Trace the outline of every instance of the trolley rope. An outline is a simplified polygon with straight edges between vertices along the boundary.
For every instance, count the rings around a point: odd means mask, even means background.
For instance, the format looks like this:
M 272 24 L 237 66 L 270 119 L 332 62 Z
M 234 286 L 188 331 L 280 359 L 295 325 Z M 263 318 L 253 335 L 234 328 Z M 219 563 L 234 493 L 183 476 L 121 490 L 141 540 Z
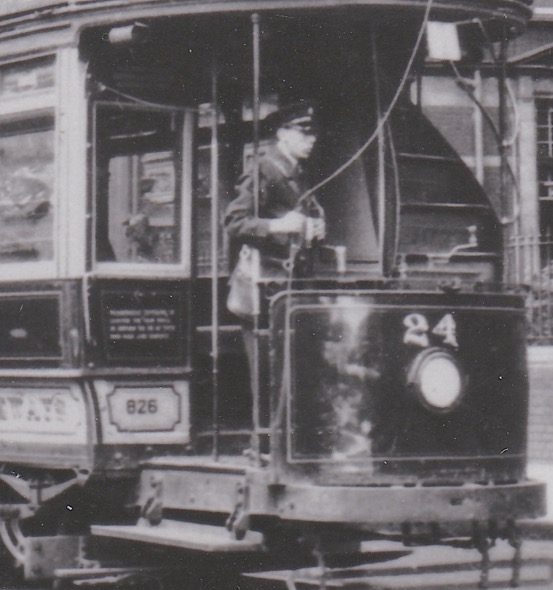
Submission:
M 401 78 L 395 93 L 386 110 L 381 117 L 372 133 L 362 146 L 347 160 L 333 172 L 314 186 L 306 191 L 300 198 L 299 203 L 315 192 L 319 190 L 337 177 L 347 169 L 362 156 L 364 152 L 368 149 L 379 135 L 384 126 L 387 122 L 401 95 L 407 82 L 412 67 L 419 50 L 429 19 L 432 6 L 434 0 L 427 0 L 425 11 L 422 23 L 406 67 Z

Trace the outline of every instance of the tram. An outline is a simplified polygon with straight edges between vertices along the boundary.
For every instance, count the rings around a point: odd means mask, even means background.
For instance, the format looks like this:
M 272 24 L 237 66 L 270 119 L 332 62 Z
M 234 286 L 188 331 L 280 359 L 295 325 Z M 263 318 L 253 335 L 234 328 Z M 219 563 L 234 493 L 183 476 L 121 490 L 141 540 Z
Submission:
M 380 535 L 427 544 L 462 538 L 485 555 L 493 538 L 505 537 L 518 547 L 517 520 L 544 514 L 544 486 L 526 478 L 526 423 L 528 396 L 523 295 L 502 281 L 503 227 L 490 197 L 454 149 L 424 115 L 416 88 L 424 62 L 430 22 L 472 25 L 471 46 L 506 42 L 522 30 L 531 12 L 523 0 L 69 0 L 3 1 L 0 12 L 0 528 L 5 556 L 27 580 L 51 580 L 75 571 L 186 570 L 188 575 L 206 575 L 229 557 L 240 575 L 251 567 L 285 567 L 359 554 L 362 540 Z M 314 99 L 321 132 L 311 162 L 314 191 L 326 215 L 327 239 L 313 248 L 313 269 L 308 275 L 287 277 L 258 279 L 259 311 L 255 316 L 256 363 L 250 375 L 238 320 L 225 306 L 234 253 L 220 221 L 242 171 L 256 164 L 269 142 L 266 119 L 282 105 Z

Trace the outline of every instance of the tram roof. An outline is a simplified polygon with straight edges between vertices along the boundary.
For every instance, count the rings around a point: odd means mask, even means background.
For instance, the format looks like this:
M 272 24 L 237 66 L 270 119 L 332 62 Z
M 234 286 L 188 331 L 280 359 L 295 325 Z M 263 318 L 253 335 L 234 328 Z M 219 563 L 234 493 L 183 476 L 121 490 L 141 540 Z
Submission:
M 98 22 L 131 20 L 138 17 L 151 18 L 158 16 L 193 13 L 208 14 L 210 13 L 283 10 L 290 11 L 294 10 L 373 7 L 382 10 L 423 10 L 429 0 L 64 0 L 0 0 L 0 30 L 26 28 L 40 29 L 43 22 L 48 23 L 71 20 L 82 20 L 85 26 Z M 431 0 L 434 17 L 446 20 L 480 17 L 487 21 L 500 21 L 517 31 L 527 22 L 531 15 L 530 6 L 534 0 Z

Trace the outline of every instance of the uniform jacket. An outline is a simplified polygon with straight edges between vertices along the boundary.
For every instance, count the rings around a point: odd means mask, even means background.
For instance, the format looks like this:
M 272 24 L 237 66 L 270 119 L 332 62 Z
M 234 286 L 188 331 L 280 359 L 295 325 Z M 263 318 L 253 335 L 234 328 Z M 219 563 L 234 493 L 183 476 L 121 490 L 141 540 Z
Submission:
M 285 260 L 289 254 L 289 237 L 285 235 L 275 235 L 269 233 L 269 220 L 283 216 L 288 212 L 296 208 L 300 197 L 308 190 L 309 184 L 301 165 L 295 165 L 274 145 L 265 154 L 261 156 L 259 162 L 259 215 L 256 219 L 254 214 L 253 175 L 250 171 L 241 177 L 237 186 L 238 196 L 231 202 L 226 211 L 224 223 L 229 236 L 238 244 L 245 243 L 256 247 L 261 251 L 262 259 Z M 304 207 L 299 207 L 300 212 L 307 213 Z

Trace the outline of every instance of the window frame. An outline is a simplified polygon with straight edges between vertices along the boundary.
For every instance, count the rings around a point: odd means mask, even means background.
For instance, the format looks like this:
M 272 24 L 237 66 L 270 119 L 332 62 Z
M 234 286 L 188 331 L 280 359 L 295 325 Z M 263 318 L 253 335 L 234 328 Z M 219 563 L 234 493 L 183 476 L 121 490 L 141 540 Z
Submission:
M 30 279 L 38 280 L 55 278 L 57 272 L 59 252 L 58 244 L 60 199 L 59 194 L 59 161 L 60 157 L 59 142 L 59 112 L 58 97 L 60 76 L 58 56 L 55 52 L 42 55 L 0 62 L 0 71 L 27 64 L 51 62 L 54 74 L 54 81 L 52 86 L 41 89 L 35 89 L 26 94 L 12 94 L 4 98 L 0 93 L 0 128 L 5 124 L 16 122 L 29 123 L 36 119 L 52 118 L 53 139 L 52 143 L 54 175 L 51 190 L 52 230 L 51 239 L 52 255 L 51 259 L 38 261 L 26 260 L 0 261 L 0 268 L 2 272 L 2 281 Z
M 193 132 L 195 115 L 192 109 L 158 105 L 147 105 L 111 100 L 96 99 L 91 102 L 92 143 L 91 205 L 90 258 L 92 270 L 95 276 L 135 278 L 145 277 L 174 278 L 189 278 L 191 274 L 191 220 L 193 185 L 192 173 L 193 167 Z M 103 107 L 116 107 L 141 111 L 163 112 L 182 115 L 182 123 L 176 131 L 178 138 L 174 145 L 176 178 L 176 198 L 180 198 L 180 213 L 176 219 L 180 225 L 180 247 L 178 251 L 181 261 L 174 263 L 115 261 L 100 261 L 97 256 L 97 228 L 99 176 L 98 132 L 99 110 Z
M 538 217 L 540 232 L 543 237 L 549 237 L 553 231 L 553 94 L 540 94 L 535 96 L 535 132 L 537 189 Z M 540 138 L 540 130 L 544 131 L 547 135 L 546 139 Z M 542 155 L 542 147 L 546 148 L 547 153 Z

